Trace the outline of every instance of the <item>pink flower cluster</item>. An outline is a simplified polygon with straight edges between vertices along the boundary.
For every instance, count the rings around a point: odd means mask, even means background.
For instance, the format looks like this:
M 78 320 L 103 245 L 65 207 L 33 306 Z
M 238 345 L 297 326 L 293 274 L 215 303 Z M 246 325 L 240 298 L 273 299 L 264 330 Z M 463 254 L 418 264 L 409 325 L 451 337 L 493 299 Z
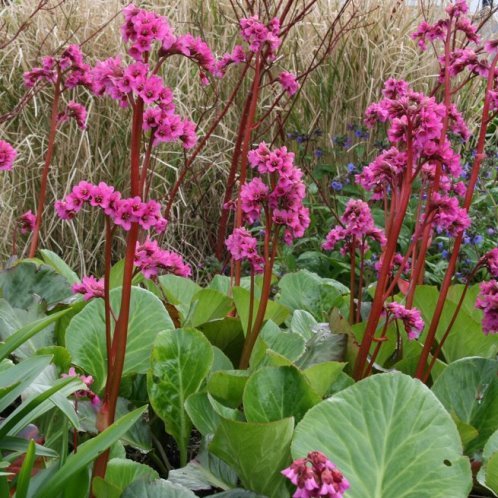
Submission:
M 338 242 L 344 240 L 346 243 L 341 251 L 345 254 L 353 247 L 353 240 L 357 245 L 362 245 L 362 249 L 366 251 L 367 247 L 365 240 L 368 236 L 383 246 L 386 241 L 385 236 L 382 230 L 375 227 L 374 221 L 369 207 L 367 203 L 363 201 L 354 199 L 350 199 L 347 204 L 344 213 L 341 218 L 342 225 L 338 225 L 329 232 L 322 246 L 323 250 L 333 250 Z
M 285 71 L 279 74 L 278 80 L 284 91 L 290 96 L 294 95 L 298 90 L 300 86 L 297 80 L 295 75 L 289 72 Z
M 155 42 L 159 46 L 159 57 L 176 54 L 183 55 L 198 64 L 201 69 L 201 82 L 205 84 L 209 83 L 205 75 L 204 71 L 211 73 L 215 72 L 216 60 L 209 47 L 203 40 L 188 33 L 177 37 L 173 32 L 165 18 L 155 13 L 142 9 L 131 4 L 123 10 L 125 22 L 122 28 L 123 41 L 131 43 L 128 52 L 136 61 L 146 62 L 148 55 L 152 50 Z
M 252 236 L 248 230 L 244 227 L 235 229 L 233 233 L 228 237 L 225 243 L 232 257 L 236 261 L 240 261 L 247 260 L 250 264 L 254 272 L 258 273 L 262 271 L 264 260 L 258 253 L 258 242 L 256 238 Z
M 36 221 L 36 215 L 30 210 L 21 215 L 20 219 L 19 217 L 19 222 L 21 234 L 27 234 L 33 231 L 35 227 Z
M 468 6 L 466 1 L 462 0 L 458 0 L 446 7 L 446 12 L 450 18 L 438 20 L 434 25 L 424 21 L 418 26 L 416 30 L 411 36 L 413 40 L 417 41 L 418 45 L 421 50 L 426 50 L 428 42 L 430 44 L 438 40 L 445 41 L 447 36 L 448 30 L 454 24 L 457 30 L 463 33 L 467 42 L 478 43 L 479 39 L 477 32 L 477 28 L 466 15 L 468 11 Z
M 143 203 L 139 196 L 131 198 L 122 198 L 121 193 L 101 181 L 97 186 L 86 181 L 82 181 L 74 187 L 71 193 L 66 196 L 64 200 L 56 201 L 55 208 L 59 217 L 65 220 L 72 219 L 82 208 L 86 202 L 93 207 L 99 207 L 104 211 L 105 215 L 110 217 L 115 225 L 119 225 L 126 231 L 130 230 L 132 223 L 137 223 L 145 230 L 153 229 L 158 233 L 163 233 L 167 226 L 167 220 L 161 216 L 161 205 L 153 199 Z
M 488 252 L 483 258 L 484 261 L 490 273 L 494 278 L 498 278 L 498 247 L 497 247 Z
M 392 317 L 392 318 L 401 320 L 403 323 L 409 339 L 412 340 L 418 339 L 424 328 L 424 322 L 418 309 L 414 308 L 408 309 L 402 304 L 396 302 L 392 302 L 385 305 L 385 309 Z
M 13 168 L 13 164 L 17 155 L 16 150 L 7 142 L 3 140 L 0 140 L 0 170 L 10 170 Z
M 241 33 L 244 40 L 249 44 L 249 48 L 252 52 L 256 53 L 260 51 L 268 44 L 268 57 L 271 61 L 276 57 L 276 53 L 281 44 L 280 33 L 280 22 L 278 18 L 273 18 L 266 27 L 260 20 L 258 16 L 257 15 L 240 20 Z
M 466 229 L 470 226 L 471 221 L 466 210 L 460 207 L 457 198 L 435 193 L 433 197 L 433 223 L 437 230 L 441 232 L 446 232 L 450 235 L 454 236 Z
M 226 53 L 216 62 L 214 71 L 214 75 L 220 78 L 224 76 L 229 65 L 241 63 L 246 61 L 247 57 L 243 47 L 240 45 L 236 45 L 233 49 L 231 53 Z
M 88 398 L 95 409 L 99 409 L 101 405 L 101 400 L 90 388 L 94 380 L 92 376 L 78 375 L 74 367 L 71 367 L 66 375 L 64 372 L 61 376 L 63 378 L 75 377 L 80 379 L 86 386 L 86 389 L 77 391 L 74 393 L 75 399 L 81 399 Z
M 97 279 L 92 276 L 86 276 L 82 278 L 81 283 L 75 283 L 72 287 L 73 293 L 82 294 L 86 302 L 94 298 L 104 298 L 104 279 Z
M 42 66 L 33 68 L 33 69 L 24 73 L 24 83 L 26 87 L 31 88 L 35 86 L 39 81 L 44 81 L 52 84 L 56 82 L 58 73 L 63 81 L 64 87 L 69 88 L 74 88 L 81 85 L 82 86 L 90 87 L 91 83 L 90 72 L 90 66 L 84 62 L 84 58 L 79 45 L 69 45 L 63 52 L 60 57 L 46 56 L 42 58 Z
M 241 199 L 242 209 L 248 222 L 253 223 L 259 220 L 263 209 L 270 216 L 274 224 L 284 226 L 284 241 L 289 245 L 294 238 L 302 237 L 310 222 L 309 210 L 302 205 L 306 191 L 304 183 L 302 179 L 303 175 L 302 171 L 294 165 L 294 154 L 287 151 L 286 146 L 272 150 L 263 141 L 257 148 L 249 152 L 248 157 L 250 165 L 261 175 L 269 173 L 275 176 L 272 191 L 258 176 L 241 187 Z
M 172 142 L 180 140 L 185 148 L 190 148 L 194 146 L 197 140 L 194 123 L 187 119 L 183 119 L 176 113 L 171 89 L 165 86 L 161 78 L 153 74 L 148 63 L 136 62 L 125 67 L 119 57 L 114 57 L 98 63 L 92 70 L 92 88 L 95 94 L 108 96 L 119 101 L 120 105 L 124 107 L 128 106 L 134 96 L 141 98 L 145 104 L 149 106 L 144 113 L 143 130 L 153 133 L 155 146 L 164 142 Z
M 74 101 L 70 101 L 67 105 L 65 111 L 59 114 L 58 119 L 59 123 L 63 123 L 69 121 L 70 119 L 74 119 L 77 125 L 81 130 L 85 130 L 86 128 L 87 112 L 85 107 L 81 104 Z
M 187 277 L 191 275 L 191 270 L 189 266 L 184 263 L 181 256 L 173 252 L 165 250 L 160 248 L 157 242 L 147 238 L 143 243 L 137 242 L 135 254 L 134 264 L 142 273 L 148 279 L 149 279 L 157 276 L 161 270 L 180 276 Z
M 343 498 L 343 495 L 350 486 L 349 482 L 334 464 L 322 453 L 318 451 L 309 452 L 307 457 L 295 460 L 289 467 L 282 471 L 282 474 L 290 480 L 297 488 L 292 498 Z
M 483 311 L 484 315 L 482 323 L 483 331 L 485 335 L 498 333 L 498 281 L 493 279 L 487 282 L 482 282 L 480 285 L 480 292 L 476 301 L 476 308 L 477 308 Z

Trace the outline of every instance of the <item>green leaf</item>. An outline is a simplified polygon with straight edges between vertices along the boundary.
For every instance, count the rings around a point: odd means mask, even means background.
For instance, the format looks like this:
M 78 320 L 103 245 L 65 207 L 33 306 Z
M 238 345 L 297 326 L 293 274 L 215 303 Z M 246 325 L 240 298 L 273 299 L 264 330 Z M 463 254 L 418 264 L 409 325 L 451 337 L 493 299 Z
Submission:
M 498 350 L 498 335 L 484 335 L 482 331 L 482 312 L 474 307 L 479 289 L 478 284 L 469 288 L 451 331 L 442 349 L 446 362 L 450 363 L 462 358 L 471 356 L 494 357 Z M 417 286 L 415 294 L 414 306 L 420 309 L 426 324 L 431 322 L 438 296 L 438 291 L 435 287 L 427 286 Z M 463 285 L 450 286 L 436 334 L 437 339 L 441 339 L 451 320 L 461 296 Z M 423 343 L 424 334 L 421 339 Z
M 61 346 L 48 346 L 39 349 L 36 353 L 36 356 L 52 355 L 52 363 L 58 368 L 60 372 L 67 372 L 71 366 L 71 356 L 67 350 L 67 349 Z
M 233 370 L 233 365 L 230 359 L 223 352 L 223 351 L 215 346 L 212 346 L 214 357 L 213 363 L 211 369 L 211 373 L 222 370 Z
M 330 311 L 339 301 L 342 295 L 349 293 L 349 289 L 334 280 L 321 278 L 317 275 L 306 270 L 301 270 L 295 273 L 289 273 L 283 276 L 278 285 L 280 290 L 278 302 L 294 310 L 305 310 L 318 320 L 326 320 Z
M 174 325 L 160 300 L 150 292 L 137 287 L 132 287 L 131 296 L 128 332 L 125 361 L 123 372 L 123 377 L 136 373 L 145 374 L 149 366 L 149 359 L 155 337 L 161 331 L 174 329 Z M 66 346 L 72 357 L 73 363 L 92 375 L 94 379 L 93 390 L 99 393 L 105 384 L 107 373 L 107 356 L 105 334 L 105 308 L 103 299 L 96 299 L 91 302 L 77 315 L 72 319 L 66 333 Z M 113 289 L 110 293 L 110 300 L 115 316 L 119 315 L 121 296 L 121 289 Z
M 50 479 L 44 481 L 38 490 L 36 498 L 51 498 L 61 492 L 68 481 L 76 474 L 84 468 L 106 450 L 133 426 L 146 410 L 147 406 L 144 406 L 126 415 L 115 422 L 100 434 L 78 446 L 78 451 L 69 455 L 64 465 L 59 468 Z
M 168 300 L 168 302 L 174 305 L 179 312 L 183 322 L 187 316 L 192 302 L 195 295 L 201 290 L 200 286 L 190 279 L 174 275 L 164 275 L 158 277 L 159 284 L 162 291 Z
M 57 393 L 60 396 L 66 397 L 78 390 L 84 389 L 85 385 L 77 378 L 66 378 L 57 380 L 54 385 L 35 397 L 25 401 L 14 410 L 8 417 L 4 419 L 0 428 L 0 439 L 7 435 L 14 436 L 23 428 L 54 406 L 51 397 Z
M 51 251 L 46 249 L 41 249 L 40 251 L 43 261 L 66 279 L 67 282 L 72 285 L 81 281 L 78 276 L 58 255 Z
M 498 429 L 498 361 L 484 358 L 466 358 L 450 364 L 438 378 L 434 384 L 432 390 L 449 412 L 456 415 L 461 421 L 477 429 L 479 435 L 468 444 L 465 449 L 469 454 L 482 448 L 493 432 Z
M 220 422 L 221 418 L 215 410 L 209 400 L 207 393 L 203 392 L 197 392 L 188 397 L 185 402 L 185 409 L 193 424 L 198 431 L 204 436 L 211 434 L 214 434 Z
M 197 498 L 193 492 L 182 486 L 161 479 L 150 482 L 143 480 L 138 480 L 127 487 L 121 496 L 121 498 L 190 498 Z
M 242 287 L 234 287 L 232 290 L 235 304 L 245 335 L 247 334 L 247 328 L 249 323 L 250 301 L 250 292 Z M 289 309 L 285 306 L 276 302 L 269 300 L 267 306 L 264 318 L 264 321 L 271 320 L 278 325 L 282 323 L 287 318 L 290 313 Z M 260 303 L 259 299 L 254 298 L 253 308 L 252 323 L 255 323 L 258 308 Z
M 487 463 L 486 470 L 486 485 L 496 494 L 498 494 L 498 452 L 495 452 L 490 458 Z
M 240 319 L 229 317 L 203 324 L 200 329 L 208 339 L 212 345 L 217 347 L 224 352 L 235 365 L 239 363 L 244 341 L 244 334 Z
M 185 326 L 192 327 L 197 327 L 207 322 L 218 319 L 223 319 L 233 307 L 233 303 L 232 299 L 218 291 L 213 289 L 202 289 L 196 293 L 192 300 L 192 303 L 187 317 L 185 321 Z
M 346 494 L 351 498 L 398 498 L 402 497 L 467 498 L 472 486 L 472 479 L 469 460 L 462 456 L 462 449 L 458 432 L 452 419 L 429 389 L 418 381 L 399 373 L 372 376 L 338 393 L 311 409 L 297 426 L 292 446 L 293 459 L 304 457 L 309 451 L 320 451 L 333 461 L 352 485 Z
M 291 331 L 299 334 L 306 340 L 310 339 L 314 334 L 314 330 L 318 323 L 313 316 L 308 312 L 300 309 L 294 311 L 291 321 L 290 326 Z
M 6 436 L 0 440 L 0 450 L 10 451 L 8 452 L 25 453 L 28 449 L 28 445 L 31 443 L 25 439 L 18 437 Z M 58 456 L 57 452 L 51 449 L 35 443 L 35 454 L 38 456 L 42 456 L 46 457 L 55 458 Z
M 174 437 L 180 449 L 182 466 L 186 464 L 188 439 L 191 431 L 191 422 L 184 408 L 185 400 L 192 394 L 197 392 L 202 382 L 208 374 L 213 362 L 213 352 L 210 344 L 203 334 L 195 329 L 179 329 L 160 333 L 155 341 L 151 359 L 151 366 L 147 377 L 148 391 L 152 407 L 157 414 L 165 421 L 166 431 Z
M 33 381 L 37 377 L 40 372 L 50 364 L 52 356 L 40 356 L 27 359 L 0 372 L 0 401 L 0 413 L 7 409 L 11 403 L 13 403 Z
M 26 498 L 29 487 L 32 469 L 36 458 L 35 451 L 35 443 L 33 439 L 31 439 L 22 465 L 17 478 L 16 494 L 16 498 Z
M 215 399 L 232 408 L 237 408 L 241 403 L 245 385 L 249 376 L 249 372 L 242 370 L 224 370 L 213 373 L 209 378 L 207 385 L 207 390 Z
M 260 369 L 253 373 L 247 382 L 243 395 L 244 412 L 249 422 L 270 422 L 287 418 L 294 417 L 298 422 L 308 410 L 320 401 L 320 397 L 314 392 L 306 378 L 296 367 L 289 366 L 281 367 L 267 367 Z
M 91 472 L 91 466 L 87 465 L 74 474 L 67 482 L 64 487 L 63 498 L 88 498 L 90 490 Z
M 220 498 L 267 498 L 262 495 L 247 490 L 241 489 L 234 489 L 219 493 L 210 496 L 213 498 L 215 497 Z
M 244 487 L 272 498 L 287 498 L 289 494 L 286 487 L 286 482 L 280 472 L 287 466 L 290 461 L 289 449 L 294 426 L 293 418 L 289 418 L 268 423 L 256 423 L 222 420 L 213 440 L 208 449 L 223 460 L 236 471 Z
M 8 337 L 3 344 L 0 344 L 0 359 L 4 359 L 12 353 L 23 344 L 30 339 L 36 334 L 42 331 L 65 314 L 68 310 L 66 309 L 47 316 L 48 317 L 41 318 L 29 324 L 24 326 Z
M 94 485 L 94 490 L 96 498 L 110 498 L 114 495 L 119 498 L 127 486 L 139 479 L 143 479 L 150 481 L 160 478 L 158 473 L 147 465 L 136 462 L 131 460 L 118 458 L 112 458 L 108 463 L 104 481 L 107 486 L 101 484 Z
M 11 268 L 0 272 L 0 287 L 2 290 L 3 296 L 14 308 L 28 309 L 35 301 L 37 296 L 41 297 L 47 304 L 49 308 L 73 296 L 70 285 L 66 279 L 51 268 L 47 266 L 38 266 L 34 264 L 25 262 L 21 262 Z
M 314 391 L 321 397 L 325 396 L 325 394 L 329 392 L 330 388 L 339 377 L 346 364 L 338 362 L 325 362 L 316 364 L 308 368 L 303 372 Z

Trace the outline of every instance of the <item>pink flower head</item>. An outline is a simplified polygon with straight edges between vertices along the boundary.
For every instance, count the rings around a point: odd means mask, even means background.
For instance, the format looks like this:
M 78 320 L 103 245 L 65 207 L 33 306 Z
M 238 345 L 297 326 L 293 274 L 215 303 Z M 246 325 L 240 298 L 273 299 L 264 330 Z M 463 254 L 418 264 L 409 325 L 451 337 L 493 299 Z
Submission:
M 482 310 L 484 315 L 482 323 L 483 331 L 485 335 L 498 333 L 498 281 L 493 279 L 487 282 L 482 282 L 480 285 L 480 292 L 476 301 L 476 308 Z
M 460 207 L 458 198 L 435 193 L 433 197 L 433 223 L 438 231 L 446 231 L 449 235 L 455 236 L 470 226 L 471 221 L 466 210 Z
M 155 277 L 162 271 L 176 275 L 186 277 L 191 276 L 191 270 L 189 266 L 184 263 L 181 256 L 173 252 L 161 249 L 156 241 L 147 238 L 143 243 L 137 243 L 136 247 L 134 264 L 142 273 L 148 279 Z
M 393 318 L 402 320 L 409 339 L 412 340 L 418 339 L 424 327 L 424 323 L 419 310 L 415 308 L 409 309 L 405 308 L 405 306 L 396 302 L 385 304 L 386 311 L 391 314 Z
M 257 15 L 251 17 L 242 19 L 240 21 L 241 33 L 242 37 L 249 45 L 249 49 L 253 52 L 259 52 L 267 42 L 269 47 L 269 55 L 270 61 L 274 59 L 277 51 L 281 43 L 279 36 L 280 32 L 280 24 L 278 18 L 273 18 L 267 26 L 266 26 L 260 21 Z
M 269 187 L 259 178 L 257 177 L 249 182 L 244 184 L 241 189 L 241 207 L 249 223 L 253 223 L 257 221 L 261 215 L 262 203 L 267 199 L 269 192 Z
M 384 97 L 391 99 L 396 99 L 406 94 L 408 90 L 408 82 L 401 80 L 397 80 L 393 78 L 389 78 L 384 84 L 384 88 L 382 94 L 383 92 Z
M 79 375 L 73 367 L 71 367 L 66 375 L 66 373 L 61 374 L 61 378 L 66 378 L 73 377 L 78 378 L 86 385 L 86 389 L 79 390 L 74 393 L 74 397 L 78 400 L 87 398 L 96 412 L 100 409 L 101 405 L 101 400 L 90 388 L 94 381 L 92 376 Z
M 497 247 L 488 252 L 483 258 L 483 260 L 488 268 L 488 269 L 490 273 L 494 278 L 498 278 L 498 247 Z
M 36 215 L 30 210 L 21 215 L 19 221 L 21 234 L 26 234 L 31 232 L 34 230 L 36 223 Z
M 457 17 L 461 15 L 467 14 L 468 10 L 468 5 L 466 1 L 467 0 L 456 0 L 455 2 L 446 7 L 446 11 L 448 15 L 453 17 Z
M 332 250 L 340 240 L 345 240 L 348 246 L 355 238 L 358 244 L 362 244 L 362 239 L 368 237 L 372 238 L 381 244 L 381 246 L 385 244 L 385 237 L 383 231 L 375 227 L 374 221 L 369 207 L 367 203 L 363 201 L 354 199 L 350 199 L 347 204 L 344 213 L 341 217 L 341 222 L 343 226 L 338 226 L 331 230 L 327 236 L 325 241 L 321 247 L 326 250 Z
M 294 95 L 298 90 L 300 85 L 297 80 L 295 75 L 289 72 L 285 71 L 279 74 L 278 80 L 284 91 L 290 96 Z
M 16 150 L 8 143 L 0 139 L 0 170 L 11 170 L 17 154 Z
M 316 451 L 308 453 L 307 458 L 297 459 L 287 468 L 280 472 L 291 481 L 291 483 L 298 487 L 293 495 L 294 498 L 312 498 L 316 497 L 331 498 L 343 498 L 343 495 L 350 486 L 349 482 L 334 464 L 321 452 Z
M 74 101 L 70 101 L 67 105 L 65 111 L 59 115 L 59 122 L 63 123 L 71 119 L 75 120 L 77 125 L 80 129 L 85 130 L 86 126 L 87 112 L 85 107 L 81 104 Z
M 87 301 L 93 298 L 104 298 L 104 279 L 97 280 L 94 276 L 84 276 L 81 283 L 77 283 L 73 285 L 72 289 L 73 293 L 83 294 L 84 300 Z
M 107 208 L 109 206 L 110 198 L 114 191 L 114 187 L 108 185 L 104 182 L 99 182 L 99 185 L 92 185 L 90 188 L 90 193 L 89 202 L 92 207 L 99 207 L 103 209 Z
M 225 243 L 232 257 L 236 261 L 240 261 L 247 260 L 251 265 L 254 272 L 262 272 L 264 259 L 258 254 L 258 243 L 256 238 L 252 236 L 246 228 L 238 228 L 226 239 Z
M 179 138 L 182 142 L 185 149 L 189 149 L 193 148 L 196 144 L 198 139 L 196 132 L 196 124 L 188 119 L 184 119 L 182 122 L 183 129 Z

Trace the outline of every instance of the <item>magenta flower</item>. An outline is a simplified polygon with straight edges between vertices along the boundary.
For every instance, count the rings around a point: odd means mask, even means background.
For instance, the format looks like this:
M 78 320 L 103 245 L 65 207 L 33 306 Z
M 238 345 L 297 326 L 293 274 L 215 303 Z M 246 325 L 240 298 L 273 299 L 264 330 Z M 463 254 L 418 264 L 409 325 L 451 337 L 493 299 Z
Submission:
M 83 105 L 78 103 L 74 101 L 70 101 L 67 105 L 65 111 L 58 116 L 59 123 L 63 123 L 69 121 L 70 119 L 74 119 L 77 125 L 81 130 L 85 130 L 86 128 L 87 113 L 86 109 Z
M 346 243 L 344 253 L 349 250 L 354 239 L 360 244 L 364 244 L 364 239 L 368 237 L 373 239 L 383 246 L 386 240 L 384 233 L 381 229 L 375 227 L 374 221 L 369 207 L 367 203 L 363 201 L 354 199 L 350 199 L 347 204 L 344 213 L 341 217 L 341 222 L 343 226 L 340 225 L 332 229 L 328 234 L 324 243 L 322 244 L 322 248 L 326 250 L 333 250 L 337 243 L 344 240 Z
M 240 19 L 240 25 L 242 38 L 249 44 L 249 49 L 255 53 L 260 51 L 267 42 L 269 47 L 269 52 L 268 56 L 270 60 L 275 60 L 277 49 L 280 47 L 281 41 L 279 37 L 280 33 L 280 23 L 278 18 L 273 18 L 267 26 L 262 23 L 257 15 L 248 18 Z
M 480 291 L 475 306 L 479 309 L 483 311 L 484 315 L 482 323 L 483 331 L 485 335 L 498 333 L 498 281 L 493 279 L 487 282 L 482 282 L 480 285 Z
M 469 227 L 471 223 L 471 221 L 466 210 L 460 207 L 458 198 L 435 193 L 433 197 L 433 223 L 437 230 L 447 232 L 452 236 L 456 235 Z
M 8 143 L 0 139 L 0 170 L 10 170 L 13 168 L 13 164 L 17 155 L 16 150 Z
M 86 385 L 86 389 L 79 390 L 74 393 L 73 394 L 76 399 L 83 399 L 88 398 L 96 411 L 100 410 L 101 403 L 100 399 L 90 388 L 94 381 L 92 376 L 79 375 L 76 371 L 74 367 L 71 367 L 67 374 L 62 372 L 61 377 L 63 378 L 74 377 L 78 378 Z
M 290 96 L 294 95 L 298 90 L 300 85 L 297 80 L 295 75 L 289 72 L 285 71 L 279 74 L 278 80 L 284 91 Z
M 307 458 L 297 459 L 290 466 L 282 471 L 282 474 L 290 480 L 297 488 L 292 498 L 343 498 L 343 495 L 350 486 L 349 482 L 331 461 L 322 453 L 318 451 L 308 453 Z
M 485 263 L 490 273 L 494 278 L 498 278 L 498 247 L 497 247 L 488 252 L 483 258 L 483 260 Z
M 147 279 L 154 278 L 162 271 L 176 275 L 186 277 L 191 276 L 191 270 L 189 266 L 184 263 L 181 256 L 173 252 L 165 250 L 160 248 L 157 242 L 148 238 L 142 243 L 137 243 L 136 248 L 134 264 L 142 273 Z
M 385 305 L 386 310 L 393 318 L 401 320 L 403 323 L 409 339 L 412 340 L 418 339 L 424 328 L 424 322 L 418 309 L 414 308 L 408 309 L 403 305 L 397 302 L 393 302 Z
M 248 230 L 244 227 L 235 229 L 233 233 L 228 237 L 225 243 L 232 257 L 236 261 L 242 261 L 246 260 L 250 263 L 253 270 L 258 273 L 262 271 L 264 260 L 258 253 L 258 242 L 256 238 L 252 236 Z
M 104 298 L 104 280 L 102 279 L 99 280 L 92 276 L 85 276 L 80 283 L 75 283 L 72 287 L 73 293 L 77 293 L 82 294 L 85 301 L 95 298 Z
M 21 234 L 27 234 L 33 231 L 35 227 L 36 221 L 36 215 L 30 210 L 21 215 L 19 221 Z

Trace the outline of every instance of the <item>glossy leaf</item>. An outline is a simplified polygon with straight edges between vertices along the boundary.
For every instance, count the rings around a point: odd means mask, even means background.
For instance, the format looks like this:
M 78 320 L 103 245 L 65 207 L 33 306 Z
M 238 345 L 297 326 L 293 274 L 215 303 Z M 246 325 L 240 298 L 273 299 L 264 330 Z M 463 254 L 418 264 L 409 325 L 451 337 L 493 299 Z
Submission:
M 470 441 L 466 447 L 466 452 L 471 453 L 482 448 L 488 439 L 498 428 L 498 361 L 484 358 L 466 358 L 450 364 L 438 378 L 434 384 L 432 390 L 449 412 L 455 415 L 463 422 L 475 428 L 479 435 Z
M 47 249 L 41 249 L 39 251 L 44 262 L 51 267 L 58 273 L 63 276 L 70 285 L 81 282 L 78 275 L 55 253 Z
M 472 479 L 469 460 L 463 456 L 458 432 L 452 419 L 431 391 L 420 382 L 402 374 L 395 373 L 372 376 L 338 393 L 311 409 L 297 426 L 292 446 L 292 458 L 304 457 L 309 451 L 321 451 L 338 466 L 352 485 L 346 494 L 350 498 L 398 498 L 402 497 L 467 498 L 472 486 Z
M 192 426 L 184 407 L 185 401 L 189 396 L 197 391 L 210 370 L 213 360 L 213 352 L 210 344 L 203 334 L 195 329 L 176 329 L 178 330 L 159 333 L 155 342 L 151 358 L 151 366 L 147 377 L 149 397 L 155 412 L 165 421 L 166 431 L 174 437 L 180 449 L 182 465 L 186 465 L 187 451 L 187 446 Z
M 209 340 L 213 346 L 217 347 L 227 355 L 235 366 L 239 363 L 244 341 L 244 334 L 240 319 L 229 317 L 207 323 L 205 323 L 199 328 Z
M 35 443 L 32 439 L 29 443 L 27 451 L 25 457 L 17 478 L 16 493 L 16 498 L 26 498 L 28 491 L 30 482 L 31 474 L 36 457 L 35 452 Z
M 245 385 L 249 376 L 249 372 L 242 370 L 225 370 L 213 373 L 209 378 L 207 385 L 208 392 L 216 399 L 225 405 L 234 408 L 238 407 L 241 403 Z
M 160 300 L 148 291 L 137 287 L 132 287 L 127 344 L 123 376 L 139 373 L 145 374 L 149 366 L 149 359 L 153 343 L 157 335 L 161 331 L 174 329 L 174 325 Z M 86 372 L 92 375 L 94 379 L 93 390 L 99 393 L 104 386 L 107 374 L 107 356 L 105 334 L 105 312 L 103 299 L 96 299 L 91 302 L 77 315 L 72 319 L 66 333 L 66 345 L 72 357 L 72 361 Z M 110 294 L 111 304 L 116 317 L 119 313 L 121 296 L 121 289 L 113 289 Z
M 182 486 L 161 479 L 153 481 L 138 480 L 127 487 L 120 498 L 196 498 L 196 496 L 193 492 Z
M 323 363 L 319 363 L 312 366 L 303 371 L 306 378 L 315 392 L 322 398 L 330 389 L 339 377 L 345 367 L 345 363 L 335 362 L 325 362 Z
M 307 411 L 320 401 L 320 397 L 314 392 L 305 376 L 295 367 L 290 366 L 268 367 L 262 368 L 253 373 L 247 382 L 243 396 L 244 412 L 249 422 L 270 422 L 292 417 L 297 421 L 301 420 Z
M 211 434 L 214 434 L 220 422 L 221 418 L 215 410 L 209 400 L 207 392 L 197 392 L 188 397 L 185 402 L 185 408 L 187 413 L 196 429 L 204 436 Z
M 194 295 L 191 304 L 188 315 L 185 320 L 185 326 L 192 327 L 197 327 L 205 323 L 215 320 L 224 318 L 233 307 L 233 303 L 232 299 L 216 290 L 206 288 L 199 291 Z
M 244 487 L 250 490 L 267 496 L 271 498 L 288 498 L 289 494 L 286 487 L 286 482 L 280 472 L 289 464 L 290 460 L 289 450 L 294 426 L 293 418 L 288 418 L 268 423 L 255 423 L 226 420 L 222 421 L 209 448 L 213 453 L 223 460 L 236 471 Z

